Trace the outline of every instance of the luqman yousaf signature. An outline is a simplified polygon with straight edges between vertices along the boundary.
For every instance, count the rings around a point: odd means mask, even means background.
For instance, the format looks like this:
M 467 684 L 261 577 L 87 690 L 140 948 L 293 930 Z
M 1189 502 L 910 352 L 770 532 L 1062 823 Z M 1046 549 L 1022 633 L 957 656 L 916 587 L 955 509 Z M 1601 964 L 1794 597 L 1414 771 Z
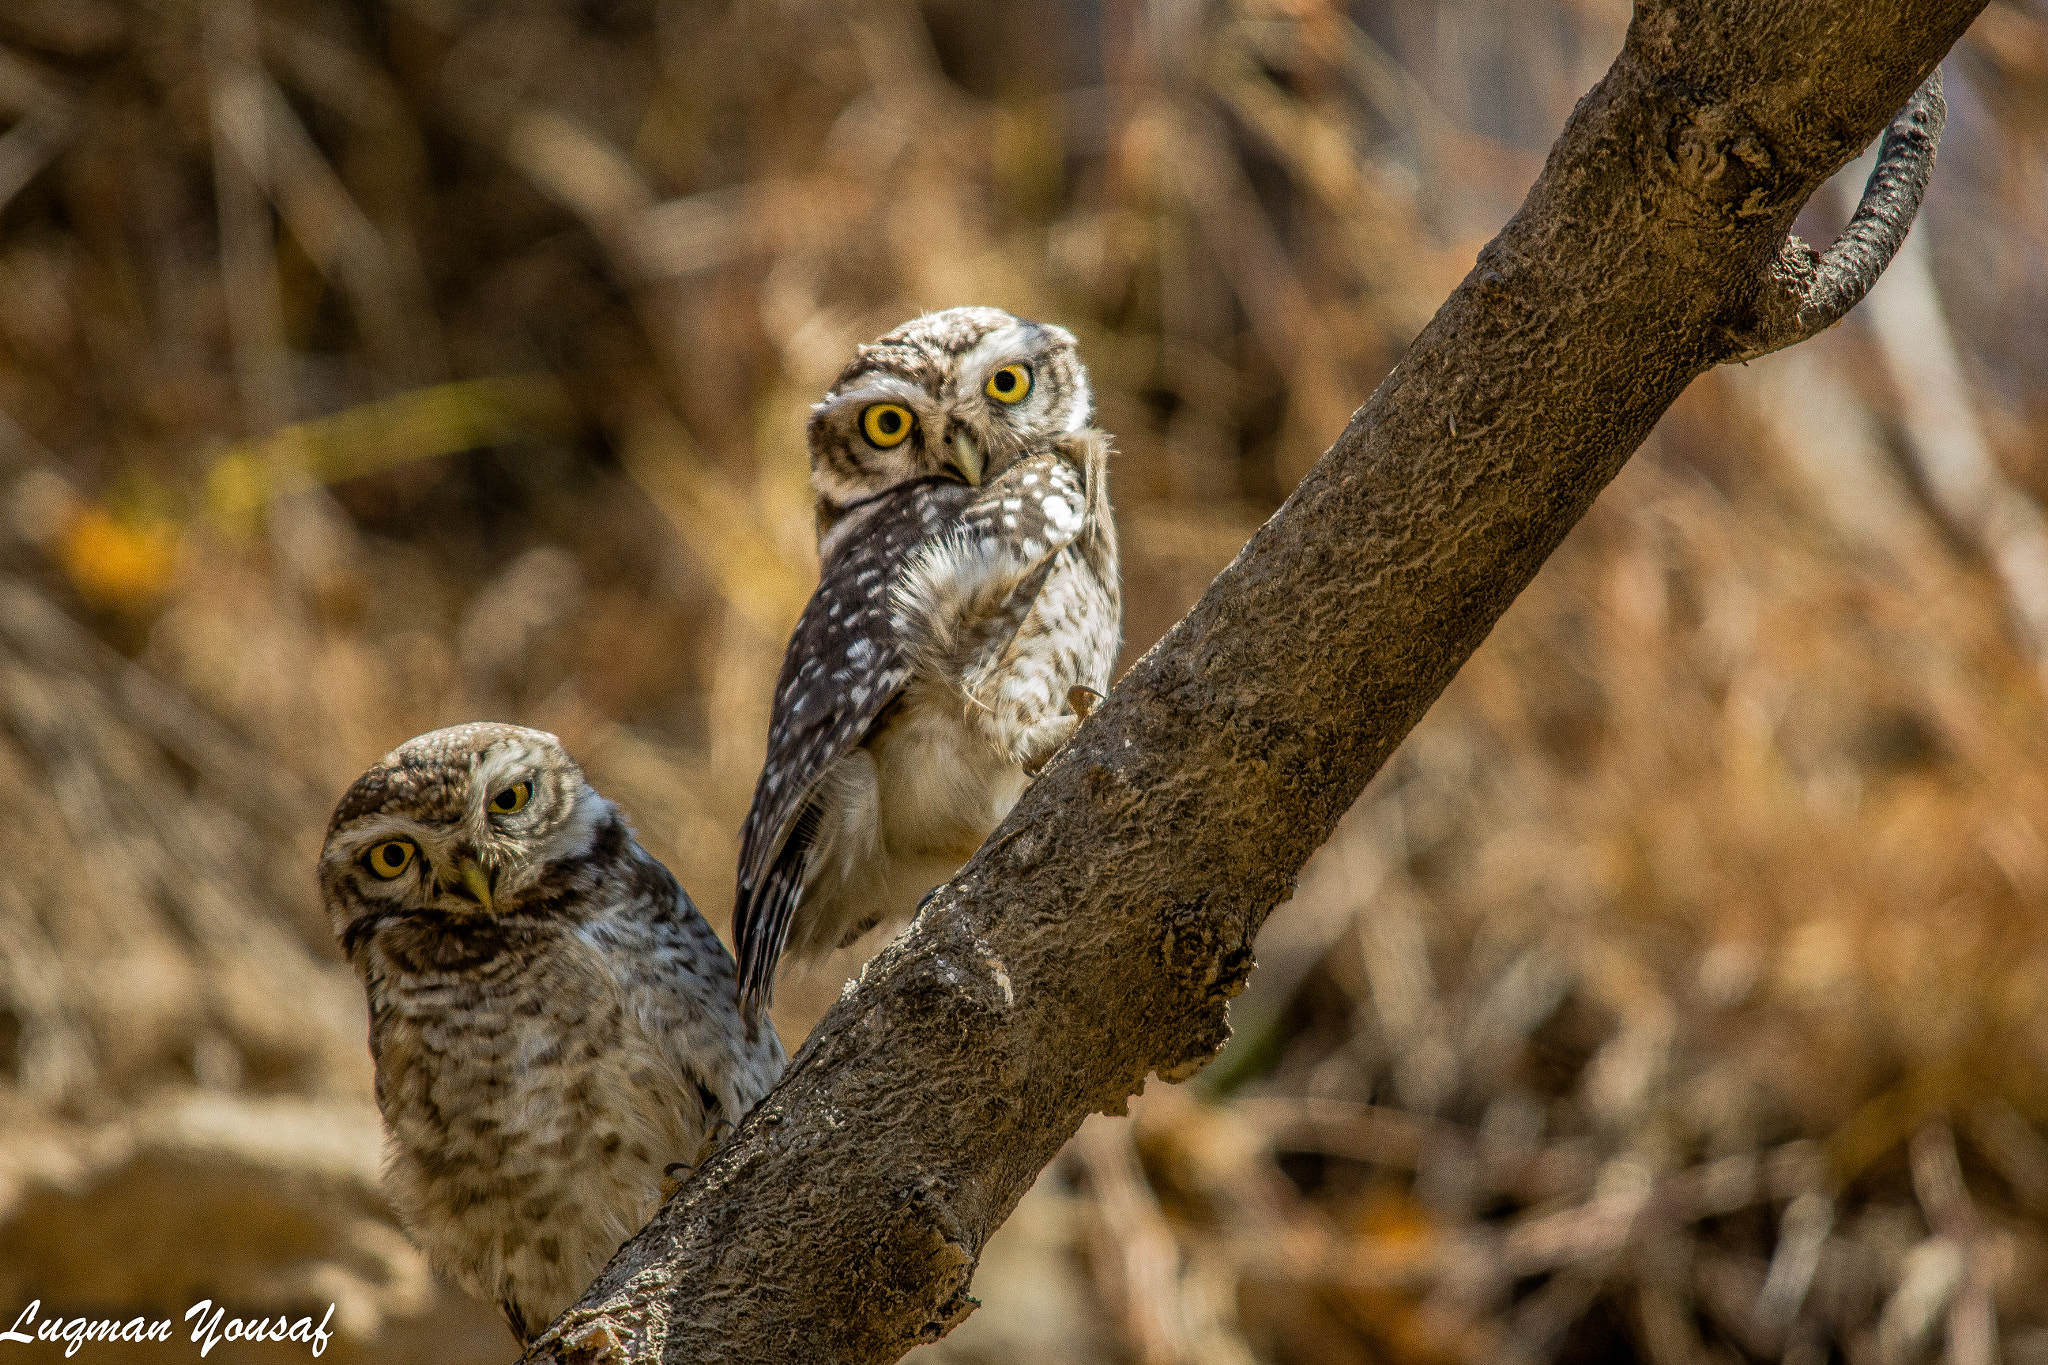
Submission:
M 41 1299 L 32 1301 L 16 1318 L 12 1327 L 0 1334 L 0 1342 L 63 1342 L 66 1358 L 75 1355 L 85 1344 L 100 1342 L 169 1342 L 172 1337 L 172 1320 L 136 1316 L 127 1320 L 53 1317 L 38 1321 Z M 221 1341 L 301 1342 L 309 1345 L 312 1356 L 321 1356 L 332 1334 L 328 1327 L 336 1308 L 331 1303 L 317 1326 L 308 1315 L 292 1321 L 289 1317 L 229 1318 L 209 1300 L 202 1300 L 186 1311 L 185 1322 L 196 1322 L 189 1337 L 203 1359 Z

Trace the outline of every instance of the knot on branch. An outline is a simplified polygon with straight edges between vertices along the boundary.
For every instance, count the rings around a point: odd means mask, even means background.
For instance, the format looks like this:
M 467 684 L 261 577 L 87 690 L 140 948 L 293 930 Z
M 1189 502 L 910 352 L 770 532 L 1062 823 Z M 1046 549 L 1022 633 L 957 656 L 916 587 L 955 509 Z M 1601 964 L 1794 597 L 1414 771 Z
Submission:
M 1714 216 L 1726 211 L 1739 220 L 1773 212 L 1783 192 L 1783 178 L 1767 142 L 1739 109 L 1722 102 L 1692 109 L 1672 122 L 1665 151 L 1674 180 L 1704 204 L 1711 204 Z
M 885 1231 L 866 1270 L 869 1281 L 869 1300 L 877 1308 L 873 1320 L 860 1329 L 884 1344 L 903 1338 L 928 1343 L 946 1335 L 980 1305 L 969 1291 L 979 1252 L 977 1235 L 953 1207 L 954 1192 L 938 1177 L 925 1177 L 900 1196 L 897 1214 Z
M 1828 250 L 1819 253 L 1795 235 L 1788 236 L 1773 263 L 1754 326 L 1731 336 L 1731 362 L 1744 362 L 1807 339 L 1834 325 L 1870 290 L 1903 243 L 1917 213 L 1931 173 L 1946 114 L 1939 68 L 1934 70 L 1887 126 L 1876 162 L 1851 220 Z
M 1174 1036 L 1186 1045 L 1177 1055 L 1157 1060 L 1154 1069 L 1161 1079 L 1173 1084 L 1194 1076 L 1220 1051 L 1230 1037 L 1226 1002 L 1242 992 L 1256 960 L 1248 932 L 1236 932 L 1204 905 L 1183 905 L 1168 910 L 1161 950 L 1165 967 L 1191 1003 L 1194 1016 L 1187 1026 L 1174 1031 Z

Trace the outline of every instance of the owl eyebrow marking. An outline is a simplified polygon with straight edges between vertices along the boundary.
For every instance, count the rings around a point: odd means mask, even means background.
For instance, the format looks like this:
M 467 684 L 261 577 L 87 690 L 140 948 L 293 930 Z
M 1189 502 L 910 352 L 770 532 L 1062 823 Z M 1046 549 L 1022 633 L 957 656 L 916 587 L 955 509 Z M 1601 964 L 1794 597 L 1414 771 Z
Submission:
M 859 381 L 877 375 L 896 382 L 912 393 L 923 393 L 925 386 L 916 373 L 931 368 L 930 358 L 913 351 L 897 350 L 858 359 L 838 376 L 827 398 L 815 408 L 832 406 L 858 393 L 850 387 Z
M 352 862 L 377 843 L 396 838 L 417 842 L 421 833 L 437 834 L 452 826 L 453 822 L 411 818 L 388 812 L 380 812 L 366 816 L 359 816 L 343 831 L 330 832 L 329 840 L 340 840 L 334 847 L 347 850 L 348 860 Z
M 964 350 L 955 368 L 956 373 L 973 377 L 977 388 L 982 375 L 1007 363 L 1026 363 L 1043 350 L 1052 336 L 1051 329 L 1041 323 L 1019 320 L 1013 325 L 991 329 Z

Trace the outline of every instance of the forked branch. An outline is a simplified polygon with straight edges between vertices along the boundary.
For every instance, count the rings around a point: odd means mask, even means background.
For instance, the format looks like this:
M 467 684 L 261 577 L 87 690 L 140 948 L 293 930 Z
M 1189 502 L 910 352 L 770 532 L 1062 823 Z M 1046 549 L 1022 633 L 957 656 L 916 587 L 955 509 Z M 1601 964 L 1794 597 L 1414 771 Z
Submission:
M 1833 245 L 1819 254 L 1796 235 L 1788 236 L 1771 271 L 1771 295 L 1762 311 L 1764 325 L 1738 340 L 1743 349 L 1729 359 L 1740 363 L 1802 341 L 1838 323 L 1871 289 L 1903 243 L 1916 216 L 1930 177 L 1946 115 L 1940 72 L 1937 67 L 1888 125 L 1856 211 Z

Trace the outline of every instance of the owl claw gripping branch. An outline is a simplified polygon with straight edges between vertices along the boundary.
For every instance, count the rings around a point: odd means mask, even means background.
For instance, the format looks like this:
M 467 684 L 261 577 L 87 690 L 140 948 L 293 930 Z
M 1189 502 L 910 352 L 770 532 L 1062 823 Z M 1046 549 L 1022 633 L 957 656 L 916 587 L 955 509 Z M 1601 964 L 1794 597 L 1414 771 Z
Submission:
M 882 923 L 900 921 L 968 859 L 1107 688 L 1122 631 L 1117 546 L 1105 482 L 1109 437 L 1091 427 L 1092 396 L 1070 332 L 989 308 L 959 308 L 920 317 L 861 349 L 811 416 L 809 436 L 819 532 L 820 585 L 796 625 L 777 684 L 767 757 L 744 830 L 734 922 L 742 994 L 751 1011 L 770 999 L 778 959 L 816 957 Z

